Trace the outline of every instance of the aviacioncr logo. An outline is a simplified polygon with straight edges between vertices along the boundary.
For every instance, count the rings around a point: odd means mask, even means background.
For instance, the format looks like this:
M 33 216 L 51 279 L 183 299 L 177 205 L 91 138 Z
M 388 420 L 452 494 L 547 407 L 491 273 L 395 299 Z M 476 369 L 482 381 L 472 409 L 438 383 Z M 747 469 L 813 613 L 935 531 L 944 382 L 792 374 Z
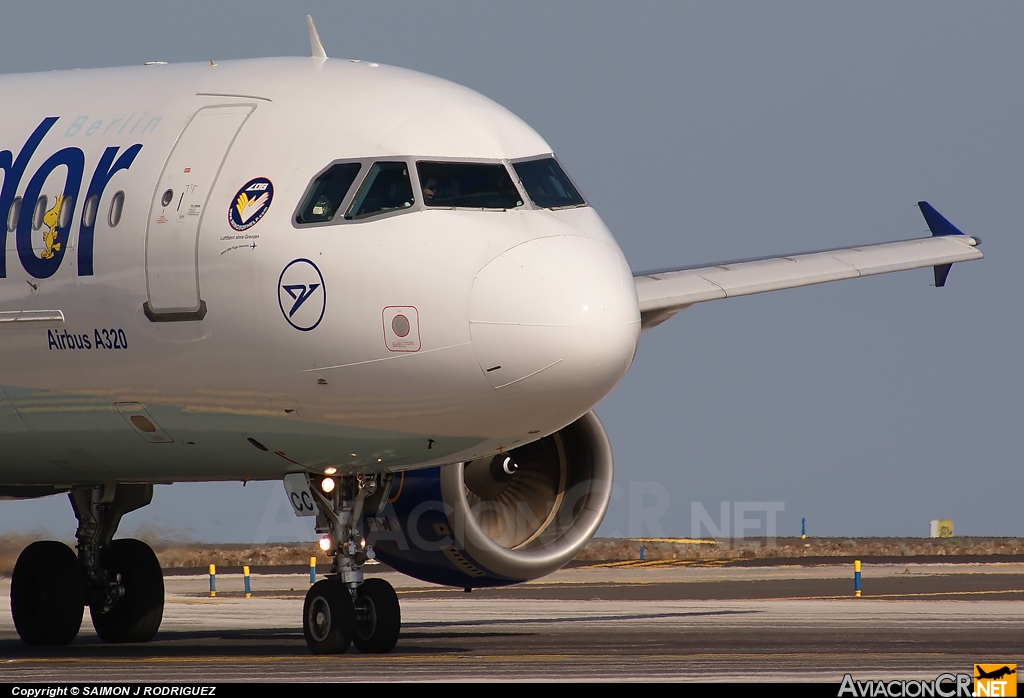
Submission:
M 301 331 L 309 331 L 315 329 L 322 320 L 326 306 L 326 290 L 323 277 L 317 266 L 309 259 L 299 258 L 286 265 L 279 278 L 279 306 L 286 321 L 293 327 Z

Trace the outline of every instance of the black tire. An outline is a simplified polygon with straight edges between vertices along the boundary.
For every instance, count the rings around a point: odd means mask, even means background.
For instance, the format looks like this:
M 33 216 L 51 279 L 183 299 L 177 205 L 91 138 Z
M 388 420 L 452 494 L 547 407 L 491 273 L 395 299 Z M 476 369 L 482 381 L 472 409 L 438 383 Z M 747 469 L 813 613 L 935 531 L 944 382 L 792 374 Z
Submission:
M 10 599 L 13 622 L 20 637 L 26 645 L 66 645 L 73 641 L 81 627 L 85 601 L 85 577 L 83 568 L 71 548 L 59 541 L 39 541 L 31 544 L 22 551 L 12 573 Z
M 390 652 L 396 644 L 400 633 L 401 623 L 400 604 L 396 593 L 390 583 L 380 578 L 372 578 L 367 580 L 358 588 L 356 603 L 356 631 L 352 641 L 360 652 L 378 654 Z
M 161 567 L 152 549 L 144 542 L 133 539 L 117 539 L 101 553 L 101 563 L 113 578 L 119 575 L 125 593 L 109 611 L 104 613 L 102 607 L 93 604 L 90 609 L 93 625 L 100 638 L 106 643 L 136 643 L 150 641 L 158 630 L 161 622 L 164 602 L 164 587 Z
M 353 603 L 350 592 L 339 579 L 325 579 L 314 584 L 306 594 L 303 611 L 303 633 L 307 644 L 314 654 L 342 654 L 348 649 L 352 641 L 356 625 Z

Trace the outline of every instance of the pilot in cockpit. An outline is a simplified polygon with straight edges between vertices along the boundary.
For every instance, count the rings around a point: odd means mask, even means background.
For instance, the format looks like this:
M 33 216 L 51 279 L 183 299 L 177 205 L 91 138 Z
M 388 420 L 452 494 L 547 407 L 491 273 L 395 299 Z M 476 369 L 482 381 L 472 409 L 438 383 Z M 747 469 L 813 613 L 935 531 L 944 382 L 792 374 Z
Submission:
M 425 204 L 429 206 L 455 206 L 460 194 L 459 181 L 453 177 L 445 177 L 437 178 L 428 176 L 423 182 L 422 191 Z
M 423 184 L 422 189 L 424 202 L 429 206 L 437 195 L 438 185 L 436 179 L 428 177 Z

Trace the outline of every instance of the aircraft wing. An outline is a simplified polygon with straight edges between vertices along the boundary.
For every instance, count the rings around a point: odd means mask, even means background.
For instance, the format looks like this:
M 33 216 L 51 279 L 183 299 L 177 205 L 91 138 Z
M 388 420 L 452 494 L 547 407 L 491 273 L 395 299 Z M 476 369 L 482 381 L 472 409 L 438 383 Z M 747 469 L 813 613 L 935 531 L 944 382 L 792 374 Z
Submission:
M 831 250 L 638 273 L 634 276 L 641 314 L 642 330 L 651 329 L 694 303 L 810 285 L 839 280 L 931 266 L 935 271 L 935 286 L 943 286 L 952 263 L 983 258 L 977 247 L 980 240 L 965 235 L 926 202 L 918 202 L 933 237 Z

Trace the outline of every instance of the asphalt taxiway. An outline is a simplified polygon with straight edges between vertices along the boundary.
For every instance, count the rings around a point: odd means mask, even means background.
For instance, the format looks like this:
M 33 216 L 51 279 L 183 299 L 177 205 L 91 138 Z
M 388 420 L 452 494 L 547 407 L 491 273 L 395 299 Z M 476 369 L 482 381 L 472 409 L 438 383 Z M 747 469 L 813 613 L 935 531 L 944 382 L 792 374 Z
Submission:
M 180 681 L 585 680 L 840 680 L 848 671 L 858 679 L 930 679 L 943 672 L 969 672 L 974 663 L 1024 662 L 1024 564 L 910 564 L 869 566 L 864 571 L 864 597 L 854 598 L 850 566 L 710 567 L 656 563 L 570 568 L 532 583 L 501 589 L 472 591 L 438 588 L 385 571 L 402 598 L 403 630 L 398 645 L 389 656 L 360 655 L 354 648 L 342 656 L 314 657 L 307 652 L 299 621 L 309 575 L 252 574 L 253 598 L 245 599 L 240 575 L 217 575 L 218 597 L 210 599 L 206 575 L 167 575 L 164 621 L 155 640 L 143 645 L 111 646 L 97 640 L 86 613 L 81 635 L 68 648 L 25 648 L 17 638 L 9 612 L 0 613 L 0 681 Z M 9 580 L 0 578 L 0 593 L 9 594 Z

